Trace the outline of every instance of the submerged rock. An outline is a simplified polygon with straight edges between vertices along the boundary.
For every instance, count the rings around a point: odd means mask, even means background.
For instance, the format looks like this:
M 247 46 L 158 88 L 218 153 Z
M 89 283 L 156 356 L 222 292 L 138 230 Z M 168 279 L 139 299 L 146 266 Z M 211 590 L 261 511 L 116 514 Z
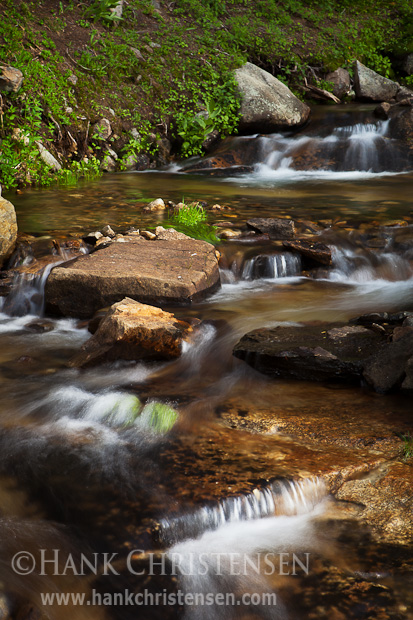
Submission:
M 241 98 L 241 117 L 239 127 L 240 133 L 270 132 L 280 129 L 285 129 L 302 125 L 308 120 L 310 113 L 310 108 L 296 97 L 287 86 L 272 75 L 251 63 L 248 62 L 234 72 Z
M 126 296 L 141 302 L 159 306 L 167 303 L 187 304 L 200 299 L 220 287 L 220 279 L 217 259 L 214 246 L 206 242 L 190 239 L 164 240 L 147 241 L 138 237 L 131 237 L 126 243 L 113 243 L 91 254 L 76 259 L 53 269 L 47 281 L 45 292 L 46 305 L 50 312 L 61 315 L 89 318 L 99 309 L 120 301 Z
M 293 220 L 289 219 L 273 218 L 251 218 L 246 223 L 248 228 L 257 232 L 269 234 L 270 239 L 276 240 L 283 239 L 287 239 L 293 237 L 295 232 L 295 228 Z
M 172 313 L 163 311 L 159 308 L 143 304 L 129 298 L 125 298 L 111 307 L 100 323 L 96 332 L 82 347 L 81 352 L 72 359 L 71 366 L 86 367 L 109 361 L 124 360 L 156 360 L 171 359 L 179 357 L 184 339 L 188 338 L 193 328 L 188 322 L 177 320 Z

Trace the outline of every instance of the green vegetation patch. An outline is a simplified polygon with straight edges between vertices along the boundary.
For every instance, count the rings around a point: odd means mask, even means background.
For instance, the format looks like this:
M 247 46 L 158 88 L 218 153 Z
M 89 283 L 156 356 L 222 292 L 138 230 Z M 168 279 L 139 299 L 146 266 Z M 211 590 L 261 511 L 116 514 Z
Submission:
M 167 162 L 162 143 L 167 138 L 172 145 L 172 156 L 179 158 L 203 154 L 204 140 L 214 129 L 224 136 L 237 132 L 240 102 L 232 71 L 248 60 L 273 73 L 299 96 L 305 79 L 327 90 L 332 88 L 325 80 L 327 72 L 341 66 L 350 69 L 356 58 L 383 75 L 393 77 L 397 59 L 412 50 L 413 12 L 410 0 L 365 0 L 355 3 L 349 0 L 255 0 L 177 0 L 173 3 L 161 2 L 159 10 L 148 0 L 127 0 L 121 18 L 114 13 L 116 0 L 24 0 L 4 0 L 0 6 L 0 60 L 23 71 L 25 84 L 17 94 L 0 94 L 0 181 L 6 190 L 24 184 L 46 184 L 54 180 L 72 183 L 83 176 L 90 177 L 99 174 L 99 164 L 111 146 L 121 157 L 121 169 L 144 153 L 157 165 Z M 93 124 L 105 116 L 110 122 L 114 133 L 106 140 L 101 140 L 92 133 Z M 38 141 L 60 161 L 63 172 L 54 170 L 39 156 Z

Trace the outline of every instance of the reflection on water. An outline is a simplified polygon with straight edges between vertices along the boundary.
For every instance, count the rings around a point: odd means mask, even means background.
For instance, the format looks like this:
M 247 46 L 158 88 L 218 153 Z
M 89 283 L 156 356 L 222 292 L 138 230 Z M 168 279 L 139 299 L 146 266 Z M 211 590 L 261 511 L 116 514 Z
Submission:
M 327 172 L 324 179 L 292 179 L 290 183 L 284 178 L 266 184 L 261 181 L 255 184 L 242 179 L 224 180 L 163 172 L 115 174 L 102 178 L 98 182 L 78 187 L 74 196 L 71 189 L 55 188 L 48 190 L 25 190 L 22 195 L 7 195 L 16 207 L 20 230 L 33 233 L 47 233 L 53 231 L 89 232 L 109 224 L 116 229 L 124 229 L 130 226 L 142 227 L 165 221 L 167 214 L 148 215 L 141 209 L 153 199 L 160 196 L 175 201 L 205 200 L 211 205 L 218 203 L 231 207 L 234 211 L 218 216 L 212 215 L 210 221 L 237 217 L 243 220 L 253 217 L 276 217 L 285 214 L 293 218 L 316 219 L 328 219 L 332 217 L 349 218 L 356 221 L 380 218 L 382 220 L 398 218 L 411 213 L 411 197 L 412 173 L 378 178 L 342 181 L 330 178 Z

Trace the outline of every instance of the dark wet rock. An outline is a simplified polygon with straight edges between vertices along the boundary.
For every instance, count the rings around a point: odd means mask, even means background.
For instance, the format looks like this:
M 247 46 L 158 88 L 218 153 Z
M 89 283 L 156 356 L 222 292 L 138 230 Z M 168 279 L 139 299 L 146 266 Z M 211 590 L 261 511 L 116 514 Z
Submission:
M 44 333 L 48 332 L 53 331 L 54 325 L 52 321 L 41 319 L 35 319 L 25 325 L 25 328 L 37 333 Z
M 383 102 L 384 101 L 388 102 L 395 97 L 400 87 L 397 83 L 376 73 L 358 61 L 355 61 L 354 66 L 354 81 L 356 96 L 360 99 L 364 99 Z
M 6 260 L 10 257 L 15 247 L 17 238 L 17 223 L 15 209 L 11 202 L 8 201 L 1 197 L 1 186 L 0 189 L 0 268 Z
M 389 117 L 389 113 L 391 109 L 391 104 L 387 103 L 388 102 L 383 102 L 375 108 L 374 112 L 377 117 L 383 120 L 387 120 Z
M 402 69 L 409 75 L 413 75 L 413 53 L 409 53 L 404 59 Z
M 165 137 L 157 139 L 156 144 L 158 150 L 157 153 L 159 159 L 163 162 L 167 162 L 169 158 L 171 151 L 172 145 L 171 147 L 171 142 Z
M 90 317 L 99 309 L 120 301 L 126 296 L 141 302 L 153 305 L 172 304 L 187 304 L 203 298 L 220 286 L 218 263 L 214 246 L 206 242 L 190 239 L 146 241 L 138 237 L 131 237 L 126 243 L 112 243 L 107 247 L 88 255 L 76 259 L 53 269 L 46 284 L 45 294 L 47 309 L 56 314 L 86 318 Z
M 413 328 L 407 327 L 407 332 L 399 338 L 387 344 L 374 354 L 366 362 L 364 366 L 363 375 L 368 384 L 374 388 L 376 392 L 385 393 L 401 387 L 406 375 L 406 366 L 409 360 L 413 355 Z
M 246 222 L 247 227 L 259 233 L 265 233 L 269 234 L 270 239 L 276 240 L 281 239 L 288 239 L 293 237 L 295 233 L 295 226 L 293 220 L 289 219 L 273 218 L 252 218 Z
M 326 81 L 333 83 L 333 89 L 332 91 L 335 96 L 341 99 L 348 94 L 351 88 L 350 76 L 348 70 L 341 68 L 339 68 L 334 71 L 326 75 Z
M 410 166 L 413 161 L 413 107 L 404 107 L 394 106 L 390 113 L 389 135 L 398 140 L 407 147 L 407 151 L 410 158 Z
M 240 112 L 241 116 L 239 127 L 240 133 L 271 132 L 280 129 L 285 129 L 302 125 L 308 120 L 310 113 L 310 108 L 293 95 L 289 88 L 272 75 L 251 63 L 247 63 L 238 69 L 234 73 L 242 99 Z
M 298 253 L 304 258 L 311 264 L 308 266 L 312 266 L 312 264 L 331 265 L 332 261 L 332 256 L 330 247 L 322 243 L 303 240 L 296 240 L 292 241 L 284 241 L 283 246 L 290 251 Z
M 371 313 L 359 316 L 351 319 L 350 322 L 355 323 L 361 325 L 370 326 L 374 323 L 381 325 L 384 324 L 396 325 L 401 324 L 407 319 L 413 316 L 413 312 L 402 311 L 404 312 L 390 313 L 385 312 L 377 313 Z
M 119 359 L 130 360 L 166 360 L 175 358 L 180 356 L 183 342 L 193 330 L 193 326 L 186 322 L 176 319 L 172 313 L 163 311 L 159 308 L 142 304 L 129 298 L 125 298 L 111 307 L 100 323 L 95 333 L 82 347 L 81 352 L 72 359 L 71 365 L 77 367 L 87 367 L 109 361 L 115 361 Z
M 209 153 L 212 149 L 216 147 L 221 140 L 221 133 L 217 130 L 216 129 L 214 130 L 208 134 L 202 145 L 203 150 L 207 153 Z
M 383 340 L 380 335 L 364 327 L 338 324 L 320 326 L 284 327 L 257 329 L 245 335 L 236 345 L 233 352 L 235 356 L 245 361 L 259 371 L 276 377 L 315 381 L 335 380 L 356 382 L 360 380 L 364 361 L 382 345 Z
M 402 389 L 409 390 L 413 390 L 413 356 L 408 359 L 408 360 L 405 366 L 405 377 L 402 384 Z

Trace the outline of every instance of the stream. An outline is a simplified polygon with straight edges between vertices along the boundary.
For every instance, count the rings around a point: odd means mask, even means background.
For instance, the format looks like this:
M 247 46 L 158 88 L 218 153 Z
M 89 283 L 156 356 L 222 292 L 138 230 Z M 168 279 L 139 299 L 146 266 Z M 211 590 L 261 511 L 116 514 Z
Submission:
M 205 201 L 225 207 L 210 213 L 209 222 L 234 227 L 252 217 L 285 217 L 320 224 L 334 255 L 331 268 L 305 271 L 299 257 L 268 240 L 231 240 L 220 243 L 222 288 L 204 301 L 188 307 L 166 308 L 181 318 L 201 318 L 202 328 L 176 361 L 160 363 L 119 362 L 85 370 L 70 368 L 68 362 L 90 336 L 85 321 L 44 317 L 44 285 L 52 263 L 39 275 L 19 276 L 9 297 L 0 298 L 0 582 L 5 595 L 0 600 L 0 618 L 29 618 L 32 605 L 52 619 L 175 618 L 202 620 L 413 618 L 413 582 L 412 547 L 378 540 L 360 518 L 362 507 L 357 503 L 336 500 L 327 487 L 345 469 L 350 479 L 375 476 L 384 465 L 380 458 L 380 441 L 396 441 L 395 432 L 412 432 L 411 396 L 404 394 L 377 395 L 363 387 L 269 379 L 232 356 L 232 348 L 246 332 L 261 327 L 317 321 L 344 321 L 369 312 L 413 311 L 413 252 L 394 240 L 393 229 L 413 226 L 412 171 L 408 171 L 386 121 L 372 120 L 371 107 L 318 107 L 311 125 L 296 134 L 232 138 L 227 146 L 249 154 L 248 168 L 218 176 L 173 167 L 160 171 L 114 174 L 74 188 L 30 189 L 9 198 L 16 207 L 19 231 L 26 234 L 38 258 L 54 239 L 61 243 L 109 224 L 117 231 L 165 223 L 168 214 L 146 214 L 142 208 L 152 199 Z M 145 423 L 126 425 L 137 396 L 144 403 L 158 401 L 174 407 L 180 413 L 176 426 L 167 435 L 157 435 Z M 390 232 L 380 247 L 362 245 L 366 230 L 386 225 Z M 82 603 L 44 603 L 44 594 L 74 593 L 86 597 Z M 298 167 L 302 151 L 323 152 L 312 170 Z M 78 247 L 56 255 L 54 265 L 86 250 Z M 356 446 L 347 430 L 349 426 L 360 439 Z M 125 593 L 143 596 L 129 603 Z

